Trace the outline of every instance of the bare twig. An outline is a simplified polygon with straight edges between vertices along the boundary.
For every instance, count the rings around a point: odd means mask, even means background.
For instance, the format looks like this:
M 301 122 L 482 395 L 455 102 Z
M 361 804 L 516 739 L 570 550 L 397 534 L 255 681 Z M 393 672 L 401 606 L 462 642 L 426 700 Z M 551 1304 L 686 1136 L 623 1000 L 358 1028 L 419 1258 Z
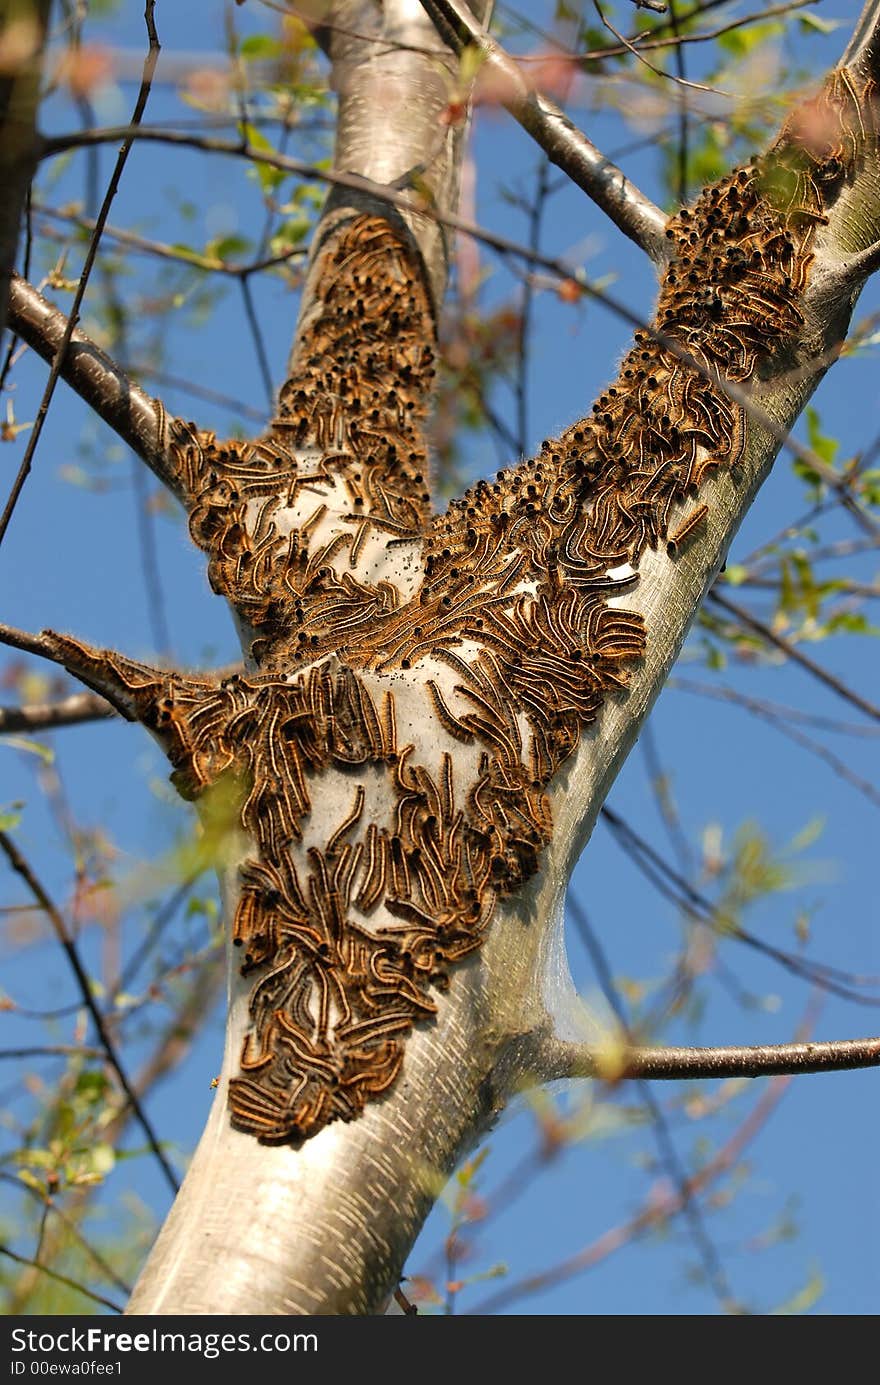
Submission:
M 76 1241 L 106 1279 L 127 1296 L 131 1293 L 130 1285 L 118 1275 L 112 1266 L 90 1242 L 80 1229 L 74 1217 L 68 1215 L 55 1198 L 29 1183 L 24 1183 L 8 1174 L 0 1174 L 0 1180 L 19 1191 L 23 1189 L 35 1200 L 43 1204 L 47 1212 L 51 1212 L 64 1228 Z
M 0 1059 L 7 1060 L 21 1060 L 45 1057 L 66 1057 L 103 1058 L 107 1056 L 102 1048 L 72 1044 L 66 1045 L 62 1044 L 0 1049 Z
M 625 1223 L 606 1232 L 585 1249 L 554 1267 L 541 1273 L 526 1277 L 506 1286 L 469 1311 L 480 1315 L 496 1311 L 525 1296 L 551 1287 L 593 1267 L 655 1226 L 662 1225 L 682 1210 L 681 1194 L 676 1190 L 671 1190 L 664 1196 L 651 1195 L 641 1210 Z M 774 1079 L 749 1116 L 719 1152 L 696 1174 L 687 1181 L 690 1196 L 700 1192 L 726 1173 L 739 1159 L 744 1149 L 760 1131 L 779 1102 L 791 1079 L 785 1075 Z
M 55 354 L 45 388 L 20 466 L 0 519 L 0 544 L 4 538 L 20 494 L 31 468 L 33 458 L 64 361 L 72 341 L 82 303 L 99 247 L 102 231 L 118 188 L 124 168 L 134 141 L 129 137 L 124 140 L 106 191 L 87 250 L 69 316 Z M 159 43 L 154 22 L 155 0 L 146 0 L 145 20 L 149 45 L 140 86 L 130 124 L 135 129 L 139 126 L 150 92 L 153 73 L 158 59 Z
M 837 755 L 817 740 L 791 725 L 787 717 L 787 709 L 779 710 L 761 700 L 723 688 L 716 689 L 710 685 L 694 685 L 685 680 L 670 680 L 671 684 L 683 690 L 739 705 L 753 715 L 765 721 L 782 735 L 826 763 L 834 774 L 849 784 L 866 798 L 876 807 L 880 807 L 880 790 L 871 782 L 856 773 Z
M 62 917 L 23 855 L 7 833 L 0 830 L 0 846 L 13 870 L 19 875 L 48 918 L 69 962 L 78 984 L 83 1003 L 89 1012 L 108 1062 L 115 1072 L 123 1092 L 146 1136 L 152 1151 L 174 1193 L 178 1190 L 177 1178 L 161 1147 L 158 1137 L 144 1111 L 126 1073 L 96 1002 L 89 979 L 85 972 L 74 941 Z
M 274 255 L 260 254 L 257 259 L 243 264 L 237 264 L 215 255 L 201 254 L 189 248 L 181 248 L 146 238 L 127 229 L 105 225 L 102 237 L 139 252 L 209 273 L 217 273 L 240 279 L 296 259 L 304 259 L 308 252 L 305 246 L 296 246 Z M 33 211 L 38 217 L 56 220 L 92 232 L 96 224 L 94 219 L 34 202 Z
M 857 505 L 846 482 L 811 449 L 796 441 L 787 430 L 752 398 L 747 390 L 700 362 L 675 339 L 664 334 L 610 293 L 589 281 L 585 274 L 560 259 L 533 252 L 527 247 L 454 214 L 442 211 L 423 200 L 356 174 L 330 170 L 284 156 L 266 152 L 238 142 L 143 126 L 133 129 L 127 126 L 92 130 L 44 141 L 44 148 L 51 153 L 127 137 L 230 155 L 307 178 L 360 192 L 409 213 L 430 218 L 451 229 L 473 237 L 502 256 L 515 258 L 543 269 L 603 305 L 636 330 L 646 331 L 674 358 L 706 378 L 726 397 L 744 409 L 747 416 L 833 488 L 864 530 L 876 535 L 880 525 Z
M 813 727 L 819 730 L 870 740 L 880 737 L 880 728 L 842 720 L 804 711 L 800 708 L 766 699 L 758 699 L 744 694 L 728 685 L 705 682 L 682 677 L 676 674 L 670 677 L 666 686 L 703 696 L 740 705 L 747 709 L 765 712 L 786 723 L 793 722 Z
M 732 31 L 797 11 L 818 4 L 821 0 L 787 0 L 789 2 L 765 7 L 759 11 L 742 16 L 722 25 L 689 33 L 674 33 L 664 37 L 662 31 L 672 28 L 671 20 L 643 33 L 631 35 L 627 41 L 597 49 L 591 49 L 579 54 L 560 54 L 560 57 L 569 57 L 572 63 L 582 66 L 607 58 L 623 56 L 635 49 L 640 53 L 709 42 Z M 714 6 L 701 6 L 701 14 Z M 530 59 L 525 57 L 518 60 L 526 63 Z
M 647 773 L 658 811 L 683 874 L 688 874 L 692 869 L 692 854 L 672 797 L 668 776 L 661 765 L 656 745 L 652 720 L 647 720 L 639 741 L 646 764 Z
M 673 1184 L 678 1190 L 684 1215 L 688 1223 L 694 1243 L 703 1263 L 707 1278 L 722 1307 L 727 1310 L 737 1304 L 717 1250 L 709 1235 L 698 1204 L 693 1197 L 664 1113 L 648 1081 L 640 1076 L 637 1081 L 641 1098 L 650 1116 L 660 1157 Z M 602 991 L 617 1020 L 628 1050 L 632 1047 L 633 1036 L 604 951 L 577 897 L 570 891 L 568 897 L 568 907 L 589 954 Z
M 271 368 L 268 358 L 263 334 L 255 308 L 249 278 L 241 277 L 240 284 L 244 310 L 267 400 L 267 407 L 271 413 L 274 403 L 274 391 Z
M 720 93 L 718 89 L 699 83 L 691 81 L 679 76 L 674 78 L 648 61 L 636 46 L 627 39 L 611 22 L 607 17 L 598 0 L 593 0 L 593 6 L 602 24 L 617 38 L 619 43 L 651 72 L 662 79 L 672 80 L 682 89 L 686 88 L 718 94 L 729 94 Z
M 517 449 L 520 456 L 527 456 L 529 448 L 528 410 L 528 369 L 531 323 L 535 286 L 533 276 L 526 276 L 523 288 L 517 347 L 517 368 L 515 388 L 517 416 Z M 541 158 L 535 192 L 529 208 L 529 248 L 537 253 L 540 247 L 541 225 L 549 189 L 549 166 L 546 158 Z
M 593 1046 L 554 1039 L 544 1040 L 541 1049 L 542 1072 L 546 1063 L 548 1080 L 563 1078 L 588 1078 L 667 1080 L 750 1078 L 785 1075 L 792 1076 L 858 1069 L 880 1065 L 880 1036 L 845 1040 L 752 1046 L 723 1046 L 707 1048 L 622 1046 L 604 1054 Z
M 678 180 L 677 194 L 679 202 L 683 205 L 688 199 L 688 159 L 689 127 L 687 97 L 683 87 L 686 80 L 686 74 L 684 50 L 678 41 L 680 37 L 679 20 L 674 0 L 669 0 L 668 10 L 676 43 L 674 55 L 677 76 L 681 85 L 678 94 L 679 116 L 679 131 L 677 155 L 678 171 Z
M 759 635 L 768 643 L 774 646 L 840 697 L 873 719 L 880 720 L 880 708 L 855 692 L 806 655 L 796 646 L 738 604 L 731 601 L 713 589 L 708 596 L 710 602 Z
M 721 937 L 728 936 L 769 958 L 791 973 L 822 989 L 858 1004 L 874 1008 L 880 1006 L 880 997 L 861 993 L 857 987 L 876 987 L 880 982 L 877 976 L 860 976 L 824 963 L 797 956 L 765 941 L 746 929 L 728 914 L 717 908 L 688 880 L 678 872 L 620 816 L 605 803 L 600 814 L 629 858 L 661 894 L 691 917 L 706 924 Z
M 476 20 L 467 5 L 458 0 L 422 0 L 423 6 L 447 44 L 459 55 L 466 47 L 475 47 L 482 57 L 485 71 L 498 80 L 502 103 L 545 152 L 550 161 L 564 171 L 600 207 L 622 231 L 659 264 L 668 259 L 669 247 L 664 235 L 666 215 L 581 133 L 555 104 L 532 88 L 516 63 Z
M 77 1281 L 53 1270 L 33 1259 L 19 1255 L 6 1245 L 0 1242 L 0 1253 L 21 1266 L 37 1270 L 53 1280 L 75 1290 L 91 1300 L 104 1306 L 117 1313 L 123 1313 L 123 1307 L 106 1297 L 87 1288 Z

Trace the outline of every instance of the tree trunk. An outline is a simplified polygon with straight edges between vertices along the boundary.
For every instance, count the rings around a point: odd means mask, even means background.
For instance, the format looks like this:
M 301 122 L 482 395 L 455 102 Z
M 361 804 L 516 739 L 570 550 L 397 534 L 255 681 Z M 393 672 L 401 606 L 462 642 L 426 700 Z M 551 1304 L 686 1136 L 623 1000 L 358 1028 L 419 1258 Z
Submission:
M 223 1068 L 211 1116 L 185 1182 L 130 1300 L 131 1314 L 372 1314 L 384 1312 L 416 1235 L 450 1171 L 520 1088 L 558 1074 L 558 1041 L 587 1038 L 565 959 L 561 910 L 567 882 L 609 788 L 674 662 L 694 615 L 785 436 L 840 346 L 860 287 L 875 265 L 880 218 L 875 102 L 876 6 L 870 5 L 841 69 L 789 119 L 768 153 L 707 191 L 667 223 L 669 256 L 652 329 L 639 332 L 617 378 L 588 414 L 529 460 L 431 516 L 424 434 L 462 131 L 457 59 L 437 57 L 439 41 L 417 0 L 353 0 L 333 6 L 326 29 L 340 102 L 336 165 L 408 195 L 402 211 L 369 194 L 334 191 L 318 232 L 286 384 L 270 431 L 252 444 L 224 443 L 178 419 L 161 425 L 172 484 L 189 509 L 192 538 L 208 553 L 211 584 L 231 601 L 242 632 L 245 674 L 217 681 L 163 672 L 49 633 L 33 643 L 156 734 L 222 850 L 223 903 L 229 926 L 229 1019 Z M 632 237 L 656 249 L 656 221 L 641 201 L 631 217 Z M 543 108 L 518 92 L 539 139 Z M 629 215 L 615 181 L 614 219 Z

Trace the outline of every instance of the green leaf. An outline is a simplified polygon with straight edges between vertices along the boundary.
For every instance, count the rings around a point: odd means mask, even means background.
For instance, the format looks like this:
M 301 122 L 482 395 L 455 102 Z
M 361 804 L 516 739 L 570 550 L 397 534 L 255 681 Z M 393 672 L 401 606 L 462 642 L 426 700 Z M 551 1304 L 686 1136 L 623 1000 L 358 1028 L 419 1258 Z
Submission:
M 185 918 L 190 918 L 198 916 L 207 918 L 211 922 L 217 921 L 218 913 L 218 907 L 216 899 L 210 897 L 206 898 L 194 896 L 188 900 L 185 912 Z
M 105 1099 L 109 1090 L 108 1079 L 102 1070 L 94 1068 L 84 1070 L 78 1074 L 74 1088 L 75 1096 L 88 1105 L 94 1105 Z
M 839 633 L 862 634 L 876 636 L 880 631 L 877 627 L 871 624 L 866 616 L 862 613 L 850 611 L 840 611 L 833 614 L 826 620 L 821 628 L 821 635 L 827 635 Z
M 259 60 L 267 60 L 281 57 L 284 52 L 283 44 L 276 38 L 268 34 L 255 34 L 244 38 L 240 46 L 240 56 L 248 61 Z
M 461 1168 L 456 1175 L 456 1180 L 462 1189 L 470 1187 L 490 1152 L 491 1147 L 487 1146 Z
M 810 447 L 822 461 L 832 466 L 839 449 L 839 442 L 822 433 L 818 411 L 813 406 L 808 405 L 806 410 L 807 432 Z
M 807 1283 L 787 1300 L 776 1308 L 771 1310 L 771 1315 L 798 1315 L 809 1311 L 821 1297 L 825 1290 L 824 1280 L 818 1269 L 814 1269 Z
M 808 12 L 798 15 L 799 25 L 803 31 L 827 35 L 838 29 L 841 25 L 842 21 L 822 17 Z
M 825 827 L 825 819 L 819 815 L 809 821 L 795 836 L 789 844 L 788 851 L 795 853 L 803 851 L 813 844 L 821 835 Z
M 744 58 L 761 45 L 783 34 L 786 27 L 778 21 L 768 20 L 743 27 L 718 36 L 717 41 L 719 47 L 736 58 Z
M 251 247 L 251 242 L 245 237 L 238 235 L 230 234 L 212 239 L 206 244 L 204 253 L 206 257 L 222 261 L 227 261 L 237 255 L 247 254 Z
M 99 1142 L 91 1147 L 89 1162 L 93 1174 L 103 1176 L 112 1171 L 116 1163 L 115 1151 L 109 1143 Z
M 270 243 L 271 252 L 275 255 L 281 255 L 300 246 L 312 227 L 312 220 L 304 211 L 300 211 L 299 217 L 286 219 L 272 237 Z
M 281 170 L 257 162 L 253 168 L 262 188 L 265 193 L 271 193 L 285 180 L 286 174 Z M 248 143 L 254 149 L 268 155 L 275 155 L 279 153 L 262 132 L 250 123 L 245 123 L 242 128 L 242 132 Z
M 459 77 L 462 85 L 466 90 L 475 79 L 485 60 L 484 55 L 478 46 L 469 44 L 462 51 L 459 57 Z
M 18 1170 L 18 1179 L 27 1186 L 43 1194 L 45 1193 L 45 1187 L 43 1181 L 39 1179 L 27 1169 Z
M 180 257 L 187 260 L 200 267 L 204 266 L 205 255 L 194 247 L 181 242 L 176 242 L 172 244 L 171 249 Z
M 54 761 L 54 752 L 50 747 L 28 737 L 14 735 L 3 738 L 3 743 L 8 747 L 36 755 L 46 764 L 50 766 Z

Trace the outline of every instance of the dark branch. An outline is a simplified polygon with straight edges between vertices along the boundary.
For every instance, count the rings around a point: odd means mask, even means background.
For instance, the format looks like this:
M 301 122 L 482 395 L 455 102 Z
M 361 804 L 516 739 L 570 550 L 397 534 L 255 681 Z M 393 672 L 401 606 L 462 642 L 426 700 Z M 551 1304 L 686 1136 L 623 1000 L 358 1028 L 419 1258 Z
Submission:
M 133 144 L 129 136 L 123 143 L 116 160 L 89 242 L 68 318 L 53 357 L 49 375 L 21 463 L 0 519 L 0 544 L 5 536 L 20 494 L 27 479 L 59 377 L 77 325 L 80 310 L 97 255 L 103 230 Z M 141 82 L 130 123 L 134 130 L 139 126 L 148 99 L 160 47 L 154 23 L 155 0 L 145 0 L 145 18 L 148 40 L 148 53 L 144 62 Z
M 751 629 L 767 642 L 778 649 L 794 662 L 798 664 L 842 699 L 848 702 L 873 719 L 880 720 L 880 707 L 860 696 L 802 652 L 790 641 L 778 634 L 740 605 L 731 601 L 714 589 L 709 593 L 709 600 L 739 622 Z
M 124 1312 L 122 1306 L 71 1278 L 55 1271 L 35 1260 L 19 1255 L 6 1245 L 0 1242 L 0 1253 L 21 1266 L 37 1270 L 44 1274 L 52 1280 L 76 1291 L 88 1298 L 118 1313 Z
M 123 1092 L 148 1141 L 152 1151 L 174 1193 L 178 1191 L 177 1178 L 161 1147 L 158 1137 L 144 1111 L 126 1073 L 96 1002 L 92 987 L 83 967 L 74 941 L 63 918 L 18 848 L 6 832 L 0 830 L 0 846 L 13 870 L 19 875 L 49 920 L 74 973 L 83 1002 L 91 1017 L 108 1062 L 115 1072 Z

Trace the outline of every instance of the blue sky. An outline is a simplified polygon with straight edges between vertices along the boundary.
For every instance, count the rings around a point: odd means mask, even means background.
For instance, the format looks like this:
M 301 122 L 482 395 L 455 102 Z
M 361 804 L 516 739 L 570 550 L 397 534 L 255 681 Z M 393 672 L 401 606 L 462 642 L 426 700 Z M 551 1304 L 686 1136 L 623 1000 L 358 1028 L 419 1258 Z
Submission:
M 878 972 L 875 807 L 828 767 L 740 708 L 669 687 L 651 717 L 651 735 L 673 791 L 688 842 L 696 855 L 707 830 L 728 848 L 737 830 L 754 821 L 780 850 L 816 819 L 822 834 L 792 860 L 793 887 L 759 903 L 746 919 L 750 930 L 775 945 L 797 951 L 796 919 L 811 917 L 810 955 L 861 974 Z M 876 1075 L 855 1073 L 798 1080 L 748 1153 L 742 1176 L 718 1185 L 719 1205 L 706 1210 L 706 1224 L 737 1295 L 760 1312 L 772 1311 L 820 1275 L 824 1288 L 812 1312 L 875 1313 L 879 1297 Z M 131 462 L 114 438 L 61 387 L 0 561 L 5 620 L 28 629 L 58 628 L 147 659 L 154 653 L 138 543 Z M 640 1209 L 657 1176 L 654 1145 L 635 1090 L 603 1100 L 581 1088 L 553 1094 L 564 1108 L 594 1106 L 588 1137 L 527 1177 L 516 1200 L 475 1230 L 467 1275 L 505 1262 L 511 1279 L 555 1265 Z M 187 826 L 187 809 L 173 802 L 161 754 L 138 728 L 109 724 L 64 730 L 52 742 L 74 817 L 112 832 L 122 876 L 144 878 Z M 260 236 L 264 215 L 258 185 L 239 162 L 142 144 L 134 150 L 110 222 L 161 240 L 199 245 L 216 235 Z M 539 1314 L 715 1314 L 718 1301 L 691 1273 L 699 1258 L 682 1224 L 617 1253 L 594 1270 L 513 1305 L 506 1311 Z M 537 296 L 530 377 L 530 447 L 585 412 L 627 346 L 629 329 L 600 306 L 568 305 L 548 290 Z M 666 972 L 680 942 L 682 920 L 648 885 L 600 823 L 572 882 L 620 980 L 649 987 Z M 669 1025 L 668 1040 L 700 1044 L 781 1042 L 790 1039 L 810 1001 L 806 985 L 730 941 L 723 948 L 724 972 L 707 977 L 705 1010 Z M 202 314 L 191 296 L 160 326 L 166 371 L 263 408 L 265 395 L 235 284 L 211 282 L 219 299 Z M 204 666 L 238 657 L 231 622 L 209 587 L 180 517 L 162 512 L 155 519 L 162 587 L 174 657 L 184 666 Z M 542 248 L 604 278 L 633 310 L 648 314 L 653 289 L 650 269 L 579 191 L 568 187 L 550 201 Z M 537 151 L 505 116 L 480 114 L 474 141 L 480 222 L 523 240 L 528 229 L 507 195 L 534 187 Z M 149 1111 L 181 1162 L 194 1145 L 211 1099 L 210 1080 L 219 1063 L 223 1017 L 212 1015 L 183 1068 L 150 1098 Z M 70 898 L 72 866 L 40 793 L 38 757 L 2 746 L 0 803 L 25 802 L 18 838 L 59 900 Z M 796 668 L 738 663 L 710 671 L 694 639 L 676 670 L 678 677 L 854 722 L 855 716 Z M 880 429 L 874 346 L 837 366 L 814 397 L 824 433 L 839 439 L 842 458 L 869 444 Z M 158 1 L 161 66 L 219 60 L 224 49 L 220 0 Z M 730 1100 L 713 1123 L 697 1120 L 677 1087 L 658 1091 L 683 1165 L 707 1157 L 743 1123 L 763 1088 L 756 1082 Z M 802 484 L 783 455 L 733 544 L 731 562 L 739 561 L 806 509 Z M 475 1185 L 487 1201 L 537 1145 L 536 1110 L 526 1103 L 504 1115 Z M 50 944 L 34 941 L 3 981 L 21 1005 L 51 1007 L 71 1000 L 70 984 Z M 661 850 L 670 854 L 639 744 L 610 794 L 611 807 Z M 253 284 L 276 386 L 280 383 L 295 317 L 296 298 L 277 278 Z M 878 666 L 871 636 L 839 636 L 809 651 L 869 697 Z M 166 1188 L 147 1157 L 119 1164 L 105 1190 L 108 1209 L 131 1191 L 160 1219 L 167 1208 Z M 816 12 L 843 25 L 827 37 L 792 34 L 794 60 L 819 71 L 835 59 L 858 6 L 821 2 Z M 877 1012 L 828 995 L 814 1024 L 817 1038 L 875 1033 Z M 590 111 L 593 91 L 585 86 L 575 114 L 601 148 L 613 153 L 638 137 L 618 114 Z M 142 7 L 129 1 L 105 25 L 106 42 L 130 55 L 143 50 Z M 862 779 L 878 782 L 878 739 L 867 736 L 825 739 Z M 241 422 L 230 412 L 169 388 L 162 390 L 168 408 L 223 431 Z M 434 1212 L 408 1266 L 414 1274 L 436 1265 L 449 1214 L 442 1205 Z M 46 371 L 28 359 L 16 370 L 15 417 L 32 419 Z M 625 165 L 646 191 L 662 200 L 657 151 L 649 145 L 631 154 Z M 147 114 L 150 121 L 193 119 L 172 84 L 158 83 Z M 83 159 L 78 155 L 43 194 L 56 205 L 83 196 Z M 120 80 L 99 96 L 98 119 L 125 121 L 135 89 Z M 462 439 L 469 477 L 496 469 L 496 452 L 487 436 Z M 516 291 L 506 270 L 481 249 L 488 307 Z M 569 956 L 577 985 L 595 998 L 596 980 L 581 941 L 572 933 Z M 39 1040 L 33 1023 L 3 1014 L 0 1047 Z M 272 28 L 272 13 L 251 2 L 234 12 L 242 34 Z M 149 890 L 124 923 L 124 951 L 134 951 L 152 900 Z M 877 580 L 870 553 L 833 569 L 864 581 Z M 58 100 L 45 114 L 46 132 L 70 129 L 72 112 Z M 852 539 L 854 532 L 837 513 L 822 524 L 823 540 Z M 477 1306 L 505 1280 L 466 1289 L 458 1311 Z M 92 927 L 82 946 L 96 968 L 108 943 Z M 10 480 L 23 449 L 5 443 L 0 462 Z M 147 320 L 133 325 L 134 354 L 157 328 Z M 857 315 L 878 311 L 878 288 L 869 285 Z M 76 485 L 64 473 L 72 466 L 108 485 Z M 134 302 L 141 260 L 118 286 Z M 15 1110 L 15 1079 L 6 1066 L 2 1090 Z M 114 153 L 108 148 L 98 155 L 102 187 Z M 789 1215 L 797 1235 L 771 1235 Z M 316 146 L 292 143 L 289 152 L 311 158 Z M 509 413 L 510 393 L 500 389 L 492 402 Z M 553 7 L 542 2 L 528 9 L 543 22 Z M 21 898 L 7 876 L 3 902 Z M 131 1062 L 143 1047 L 131 1025 Z M 201 921 L 186 924 L 197 947 Z M 61 1020 L 55 1041 L 71 1038 Z

